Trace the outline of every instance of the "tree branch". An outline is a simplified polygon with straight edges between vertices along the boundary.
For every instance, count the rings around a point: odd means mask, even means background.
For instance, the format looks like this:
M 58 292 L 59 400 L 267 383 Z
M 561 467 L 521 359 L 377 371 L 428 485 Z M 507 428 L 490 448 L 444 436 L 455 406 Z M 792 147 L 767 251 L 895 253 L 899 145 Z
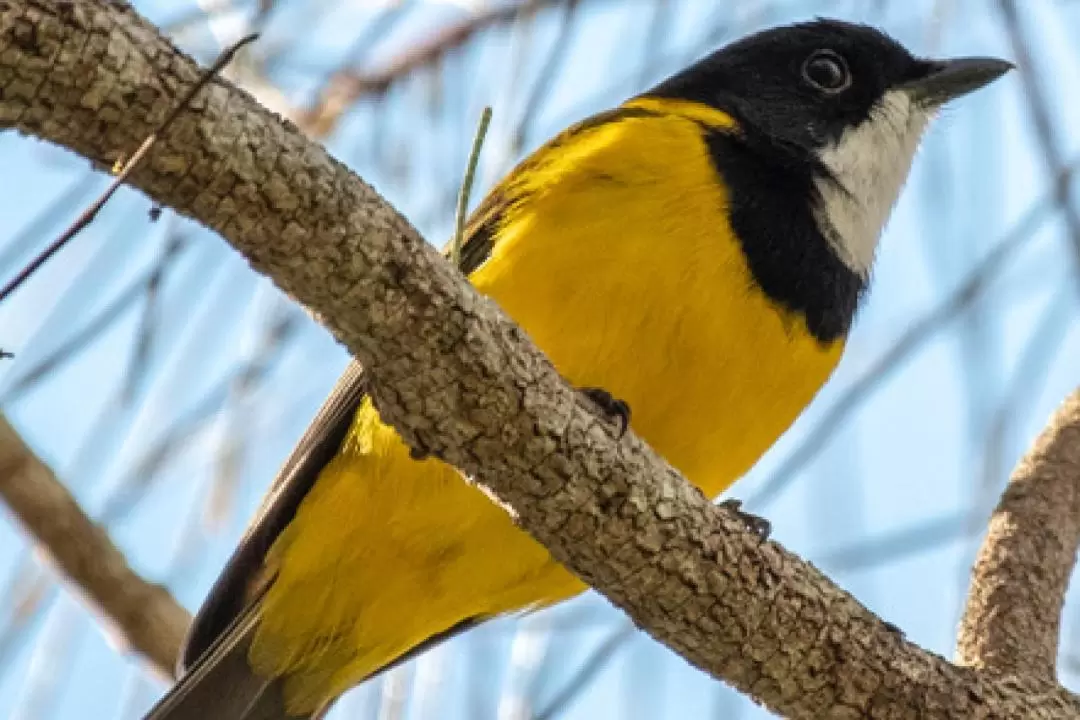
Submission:
M 1062 405 L 1024 459 L 1019 463 L 991 520 L 989 530 L 974 567 L 972 583 L 958 641 L 958 661 L 962 664 L 1001 673 L 1030 674 L 1046 679 L 1055 679 L 1062 605 L 1080 541 L 1080 392 L 1074 392 Z
M 1039 143 L 1047 170 L 1055 177 L 1060 177 L 1068 162 L 1054 130 L 1049 105 L 1038 76 L 1029 44 L 1025 38 L 1015 0 L 998 0 L 998 7 L 1013 54 L 1016 60 L 1036 137 Z M 1062 209 L 1063 216 L 1076 263 L 1080 261 L 1080 210 L 1072 201 L 1069 182 L 1059 181 L 1054 184 L 1055 199 Z M 1075 268 L 1080 272 L 1080 264 Z
M 60 573 L 66 576 L 105 620 L 114 638 L 144 657 L 162 675 L 172 678 L 184 635 L 190 622 L 190 616 L 163 587 L 146 582 L 131 569 L 122 553 L 112 542 L 107 533 L 90 519 L 55 475 L 25 444 L 6 419 L 0 416 L 0 495 L 29 534 L 33 536 Z
M 1058 686 L 1026 677 L 1008 683 L 970 668 L 958 667 L 907 642 L 812 567 L 773 543 L 761 543 L 730 512 L 711 503 L 630 432 L 620 440 L 494 303 L 482 297 L 375 192 L 290 124 L 283 122 L 225 81 L 210 82 L 131 178 L 150 197 L 211 227 L 288 293 L 313 310 L 372 374 L 370 387 L 380 413 L 409 443 L 453 464 L 490 489 L 555 557 L 625 610 L 635 622 L 694 664 L 790 718 L 914 717 L 927 718 L 1076 718 L 1080 702 Z M 199 78 L 199 69 L 126 4 L 94 0 L 28 0 L 0 5 L 0 121 L 101 162 L 136 147 L 180 93 Z
M 480 11 L 457 23 L 441 29 L 427 40 L 416 44 L 378 71 L 364 73 L 350 67 L 342 68 L 330 75 L 318 97 L 309 108 L 296 113 L 297 122 L 314 138 L 324 138 L 332 132 L 346 111 L 364 96 L 378 96 L 386 93 L 394 83 L 422 68 L 434 65 L 449 53 L 462 46 L 480 32 L 496 25 L 510 23 L 521 17 L 552 5 L 570 0 L 524 0 L 520 2 L 494 6 Z

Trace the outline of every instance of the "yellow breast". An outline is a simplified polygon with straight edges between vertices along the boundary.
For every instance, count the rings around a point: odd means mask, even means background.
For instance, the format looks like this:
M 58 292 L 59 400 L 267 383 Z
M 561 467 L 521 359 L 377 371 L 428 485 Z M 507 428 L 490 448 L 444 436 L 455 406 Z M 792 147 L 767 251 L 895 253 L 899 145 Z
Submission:
M 515 187 L 527 196 L 503 217 L 490 258 L 471 275 L 477 288 L 497 300 L 576 386 L 599 386 L 631 404 L 633 429 L 711 497 L 745 472 L 791 423 L 829 375 L 841 353 L 840 342 L 824 346 L 809 335 L 802 320 L 779 309 L 755 285 L 725 215 L 727 199 L 702 145 L 700 125 L 688 118 L 638 117 L 592 128 L 537 162 Z M 286 675 L 286 701 L 293 711 L 310 710 L 429 638 L 470 618 L 481 618 L 561 600 L 585 588 L 477 489 L 436 460 L 412 461 L 402 441 L 365 404 L 342 451 L 324 471 L 267 559 L 276 578 L 266 595 L 250 657 L 256 670 L 268 676 Z
M 625 120 L 596 130 L 556 163 L 534 171 L 532 198 L 506 220 L 491 258 L 471 276 L 476 287 L 497 300 L 575 386 L 599 386 L 631 404 L 634 430 L 711 497 L 748 470 L 803 409 L 830 374 L 842 353 L 842 342 L 824 345 L 809 334 L 802 318 L 785 312 L 762 293 L 751 277 L 742 251 L 726 218 L 727 196 L 701 143 L 701 127 L 689 118 L 657 120 L 649 117 Z

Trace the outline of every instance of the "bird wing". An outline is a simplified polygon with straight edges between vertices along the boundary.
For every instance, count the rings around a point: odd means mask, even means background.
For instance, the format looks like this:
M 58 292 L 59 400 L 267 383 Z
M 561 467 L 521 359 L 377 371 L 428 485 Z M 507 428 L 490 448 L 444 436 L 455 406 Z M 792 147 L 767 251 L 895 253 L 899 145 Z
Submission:
M 246 647 L 255 623 L 244 620 L 272 579 L 265 570 L 265 557 L 274 542 L 294 517 L 302 501 L 315 484 L 324 468 L 339 451 L 366 393 L 365 373 L 358 362 L 351 361 L 311 424 L 275 478 L 260 509 L 194 619 L 180 661 L 180 669 L 190 672 L 203 665 L 199 658 L 216 647 L 220 656 L 222 645 L 232 648 Z M 584 132 L 603 124 L 655 113 L 637 108 L 619 107 L 588 118 L 557 135 L 520 164 L 489 192 L 470 217 L 465 229 L 460 255 L 460 269 L 468 276 L 491 256 L 501 223 L 522 198 L 542 189 L 529 181 L 542 176 L 544 166 L 559 158 L 558 149 Z M 405 661 L 432 646 L 480 622 L 484 618 L 472 618 L 426 641 L 396 660 L 391 666 Z
M 349 364 L 324 403 L 273 481 L 260 509 L 213 586 L 191 625 L 180 661 L 181 670 L 189 668 L 253 601 L 266 581 L 263 570 L 265 556 L 279 535 L 292 520 L 305 496 L 314 485 L 322 470 L 338 451 L 346 436 L 357 410 L 366 394 L 366 382 L 362 366 L 353 359 Z
M 311 423 L 273 481 L 258 512 L 201 606 L 189 630 L 179 664 L 180 671 L 191 668 L 199 657 L 251 606 L 271 579 L 264 571 L 265 556 L 277 538 L 294 517 L 304 498 L 314 485 L 323 469 L 338 452 L 349 430 L 357 411 L 367 394 L 365 373 L 359 362 L 353 360 L 348 365 Z M 467 226 L 461 252 L 461 269 L 466 275 L 484 263 L 494 246 L 496 228 L 503 207 L 509 202 L 507 193 L 492 191 L 474 213 Z M 464 629 L 455 627 L 454 634 Z

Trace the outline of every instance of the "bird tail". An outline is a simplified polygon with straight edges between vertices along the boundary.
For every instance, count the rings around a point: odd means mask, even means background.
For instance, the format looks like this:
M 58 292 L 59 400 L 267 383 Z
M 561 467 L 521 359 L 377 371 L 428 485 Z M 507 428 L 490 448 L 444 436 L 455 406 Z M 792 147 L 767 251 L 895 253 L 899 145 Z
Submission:
M 286 710 L 281 679 L 269 679 L 256 675 L 248 661 L 248 652 L 257 624 L 257 602 L 237 618 L 232 624 L 199 658 L 170 690 L 147 714 L 143 720 L 315 720 L 320 714 L 291 715 Z

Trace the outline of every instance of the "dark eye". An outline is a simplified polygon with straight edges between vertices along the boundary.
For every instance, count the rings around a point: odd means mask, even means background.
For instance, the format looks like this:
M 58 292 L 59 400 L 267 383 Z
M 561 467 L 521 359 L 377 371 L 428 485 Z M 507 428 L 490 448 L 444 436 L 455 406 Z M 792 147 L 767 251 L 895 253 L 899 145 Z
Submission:
M 851 76 L 845 60 L 838 54 L 831 50 L 819 50 L 811 54 L 804 63 L 802 69 L 803 77 L 810 85 L 819 90 L 831 94 L 838 93 L 848 88 L 851 83 Z

